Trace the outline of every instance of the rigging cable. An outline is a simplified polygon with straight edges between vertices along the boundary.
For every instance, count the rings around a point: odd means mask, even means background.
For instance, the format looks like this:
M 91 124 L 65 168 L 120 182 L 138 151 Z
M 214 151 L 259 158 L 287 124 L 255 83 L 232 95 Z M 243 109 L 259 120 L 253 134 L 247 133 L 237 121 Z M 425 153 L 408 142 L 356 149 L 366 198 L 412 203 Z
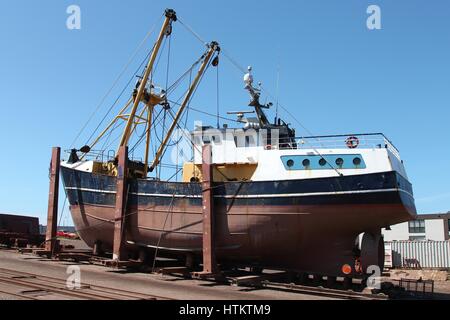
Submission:
M 163 233 L 167 233 L 165 231 L 165 229 L 169 215 L 169 214 L 173 214 L 173 209 L 175 196 L 175 192 L 172 196 L 170 204 L 168 208 L 164 223 L 162 231 L 160 233 L 155 252 L 153 261 L 152 272 L 155 272 L 155 268 L 156 264 L 157 256 L 160 245 L 163 235 Z
M 190 109 L 190 105 L 199 87 L 198 85 L 194 90 L 187 104 L 185 113 L 188 114 Z M 203 79 L 203 78 L 210 66 L 212 62 L 212 60 L 210 60 L 203 73 L 200 78 L 199 82 L 200 84 Z M 185 122 L 184 126 L 184 130 L 187 126 L 187 116 Z M 173 119 L 175 119 L 175 117 L 169 110 L 170 114 Z M 178 123 L 176 125 L 182 130 L 183 130 Z M 177 102 L 176 104 L 178 104 Z M 215 116 L 214 114 L 213 116 Z M 191 79 L 190 80 L 191 82 Z
M 99 103 L 94 110 L 75 138 L 72 142 L 70 148 L 74 148 L 73 147 L 75 143 L 81 135 L 95 115 L 103 104 L 106 99 L 115 87 L 119 81 L 131 64 L 134 59 L 141 49 L 142 47 L 153 32 L 157 25 L 162 19 L 163 15 L 162 14 L 158 21 L 156 21 L 134 52 L 118 76 L 115 80 L 110 88 L 102 98 Z
M 120 127 L 123 123 L 121 122 L 116 122 L 114 126 L 110 131 L 107 136 L 100 150 L 102 152 L 104 152 L 106 149 L 107 146 L 109 149 L 110 145 L 108 143 L 111 137 L 113 132 Z
M 167 94 L 169 78 L 170 66 L 171 47 L 171 34 L 169 37 L 169 41 L 167 57 L 167 61 L 166 76 L 166 83 L 165 88 Z
M 172 84 L 167 90 L 167 94 L 174 91 L 177 88 L 187 75 L 191 75 L 189 76 L 192 77 L 192 71 L 202 60 L 204 56 L 202 55 L 197 61 L 193 63 L 191 67 Z M 181 100 L 180 98 L 179 100 Z M 191 80 L 190 81 L 191 83 Z
M 201 83 L 204 77 L 212 62 L 212 60 L 210 60 L 207 65 L 198 82 L 199 83 Z M 192 93 L 192 94 L 188 102 L 187 103 L 187 110 L 189 110 L 189 106 L 195 95 L 199 87 L 200 86 L 196 86 L 196 87 Z M 163 152 L 161 156 L 161 160 L 163 158 L 167 150 L 167 147 L 165 147 Z M 172 114 L 170 108 L 168 113 L 175 121 L 175 115 Z M 181 128 L 182 133 L 185 134 L 183 130 L 177 122 L 176 125 L 180 130 Z M 192 140 L 191 143 L 193 144 Z
M 221 50 L 230 62 L 240 71 L 244 74 L 247 73 L 246 69 L 244 68 L 236 62 L 236 60 L 232 58 L 226 50 L 221 46 Z M 179 23 L 184 27 L 200 42 L 205 45 L 207 45 L 207 42 L 203 40 L 201 36 L 196 32 L 194 31 L 192 27 L 191 27 L 187 24 L 183 23 L 180 19 L 178 19 Z
M 199 34 L 198 34 L 188 25 L 184 23 L 178 18 L 178 22 L 184 27 L 200 42 L 204 45 L 208 46 L 208 43 L 201 38 Z
M 152 125 L 150 126 L 149 127 L 146 123 L 146 128 L 143 133 L 144 134 L 140 135 L 139 139 L 135 144 L 130 150 L 130 152 L 134 152 L 137 147 L 141 144 L 145 135 L 147 134 L 148 130 L 151 130 L 151 127 L 156 125 L 154 124 L 157 120 L 162 121 L 158 119 L 162 111 L 162 108 L 152 122 Z
M 150 55 L 154 49 L 155 48 L 155 44 L 154 43 L 152 50 L 150 50 L 146 57 L 143 60 L 135 72 L 121 92 L 118 97 L 112 105 L 108 110 L 105 115 L 96 128 L 89 138 L 87 143 L 85 144 L 88 144 L 102 124 L 114 107 L 116 105 L 123 94 L 129 86 L 140 70 L 148 59 L 149 59 Z M 155 68 L 158 66 L 161 55 L 160 55 L 157 61 Z M 165 41 L 164 41 L 162 50 L 164 50 L 165 45 Z M 144 73 L 146 68 L 144 68 L 144 69 L 141 73 L 141 75 Z M 152 82 L 151 78 L 150 80 L 150 84 Z M 152 78 L 153 76 L 153 71 L 152 73 Z M 141 77 L 138 78 L 142 78 L 142 76 Z
M 235 59 L 233 59 L 227 51 L 223 48 L 221 48 L 223 53 L 227 59 L 228 59 L 230 63 L 234 65 L 234 67 L 238 70 L 243 74 L 245 75 L 248 71 L 246 71 L 246 69 L 238 63 L 237 63 Z
M 117 104 L 120 99 L 140 70 L 144 64 L 147 59 L 149 58 L 151 52 L 151 50 L 143 60 L 140 65 L 137 69 L 136 71 L 125 86 L 119 95 L 114 102 L 107 111 L 102 119 L 86 142 L 86 146 L 88 144 L 90 140 L 94 137 L 95 134 L 112 110 Z
M 195 108 L 191 106 L 189 106 L 189 110 L 209 116 L 214 117 L 214 118 L 218 116 L 215 114 L 209 113 L 200 109 L 198 106 Z M 220 119 L 232 122 L 241 123 L 238 120 L 221 116 L 219 116 Z M 167 100 L 171 103 L 180 106 L 180 104 L 174 101 L 171 100 Z M 205 109 L 204 107 L 203 109 Z
M 318 149 L 313 146 L 310 142 L 306 141 L 311 147 L 320 157 L 326 161 L 326 162 L 330 167 L 332 169 L 340 176 L 344 175 L 336 168 L 324 157 L 322 155 L 318 150 Z M 279 104 L 279 107 L 285 111 L 289 116 L 303 128 L 309 135 L 314 136 L 296 117 L 291 114 L 283 105 Z M 262 86 L 261 85 L 261 89 L 269 95 L 272 99 L 274 98 L 272 94 L 266 89 Z
M 217 129 L 220 129 L 220 119 L 219 112 L 220 114 L 219 96 L 219 65 L 221 64 L 217 64 L 216 67 L 216 94 L 217 112 Z M 217 54 L 217 58 L 218 60 L 218 56 Z
M 225 56 L 242 74 L 246 74 L 247 73 L 243 67 L 241 66 L 222 48 L 222 52 L 223 51 Z M 302 123 L 285 108 L 280 104 L 277 101 L 277 107 L 279 106 L 280 107 L 309 134 L 312 136 L 314 136 Z M 332 165 L 326 159 L 322 157 L 321 153 L 311 144 L 311 148 L 320 156 L 324 159 L 331 168 L 340 176 L 344 175 L 336 168 Z M 265 88 L 261 86 L 261 89 L 267 93 L 272 99 L 274 99 L 273 95 L 270 94 Z

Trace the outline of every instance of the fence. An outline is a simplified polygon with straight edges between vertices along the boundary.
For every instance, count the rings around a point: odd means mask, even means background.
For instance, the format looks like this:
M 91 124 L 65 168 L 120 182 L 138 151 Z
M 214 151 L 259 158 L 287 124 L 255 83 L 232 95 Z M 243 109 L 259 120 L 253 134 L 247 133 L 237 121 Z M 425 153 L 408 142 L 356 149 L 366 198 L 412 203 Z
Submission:
M 394 241 L 385 243 L 385 248 L 391 248 L 392 267 L 413 268 L 430 268 L 435 269 L 439 268 L 450 269 L 450 241 Z

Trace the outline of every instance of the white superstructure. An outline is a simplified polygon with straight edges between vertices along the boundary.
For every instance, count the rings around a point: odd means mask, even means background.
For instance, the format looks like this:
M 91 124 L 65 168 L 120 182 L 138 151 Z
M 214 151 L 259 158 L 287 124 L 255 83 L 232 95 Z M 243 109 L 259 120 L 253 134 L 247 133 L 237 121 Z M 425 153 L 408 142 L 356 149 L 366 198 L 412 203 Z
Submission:
M 392 144 L 381 134 L 358 135 L 352 136 L 358 139 L 358 147 L 346 147 L 346 140 L 350 136 L 339 136 L 300 138 L 295 138 L 295 143 L 281 144 L 272 136 L 268 145 L 265 134 L 260 134 L 255 130 L 230 129 L 224 130 L 209 129 L 193 133 L 194 139 L 194 164 L 201 165 L 202 161 L 201 149 L 204 143 L 210 143 L 212 147 L 213 163 L 217 165 L 256 165 L 256 169 L 251 177 L 252 181 L 288 180 L 293 179 L 303 179 L 347 175 L 354 175 L 393 171 L 396 171 L 407 179 L 406 172 L 398 152 Z M 319 163 L 322 158 L 327 161 Z

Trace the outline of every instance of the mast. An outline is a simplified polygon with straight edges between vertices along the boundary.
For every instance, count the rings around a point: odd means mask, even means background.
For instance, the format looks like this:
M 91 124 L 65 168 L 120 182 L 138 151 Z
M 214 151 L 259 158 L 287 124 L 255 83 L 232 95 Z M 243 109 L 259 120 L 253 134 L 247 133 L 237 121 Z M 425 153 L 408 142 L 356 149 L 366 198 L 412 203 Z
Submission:
M 149 152 L 150 146 L 150 141 L 151 127 L 152 119 L 153 107 L 148 107 L 147 114 L 147 124 L 146 141 L 145 156 L 144 165 L 145 163 L 144 172 L 144 177 L 147 177 L 148 169 Z
M 138 106 L 144 94 L 146 85 L 148 81 L 150 75 L 153 69 L 153 66 L 164 37 L 170 35 L 171 31 L 171 25 L 173 21 L 177 21 L 177 17 L 175 11 L 171 9 L 166 9 L 165 14 L 165 19 L 153 51 L 150 58 L 147 66 L 142 80 L 140 83 L 131 111 L 120 142 L 119 147 L 126 146 L 130 138 L 131 133 L 131 129 Z M 162 99 L 158 96 L 153 96 L 150 91 L 151 98 L 156 98 L 155 100 L 159 103 Z M 151 104 L 153 99 L 149 99 Z M 149 109 L 152 109 L 152 107 L 149 106 Z M 149 110 L 150 113 L 153 110 Z
M 157 152 L 150 168 L 149 168 L 151 173 L 159 163 L 168 142 L 181 116 L 187 105 L 201 78 L 213 55 L 216 51 L 220 53 L 220 48 L 217 42 L 214 41 L 209 44 L 208 50 L 204 56 L 203 62 L 197 74 L 186 95 L 166 135 Z
M 260 98 L 260 89 L 255 88 L 253 85 L 252 67 L 250 65 L 248 68 L 248 73 L 244 76 L 245 88 L 249 93 L 251 98 L 249 106 L 254 107 L 260 124 L 260 127 L 264 127 L 270 125 L 270 124 L 263 110 L 263 108 L 267 109 L 271 107 L 272 103 L 267 104 L 269 105 L 261 105 L 259 100 Z

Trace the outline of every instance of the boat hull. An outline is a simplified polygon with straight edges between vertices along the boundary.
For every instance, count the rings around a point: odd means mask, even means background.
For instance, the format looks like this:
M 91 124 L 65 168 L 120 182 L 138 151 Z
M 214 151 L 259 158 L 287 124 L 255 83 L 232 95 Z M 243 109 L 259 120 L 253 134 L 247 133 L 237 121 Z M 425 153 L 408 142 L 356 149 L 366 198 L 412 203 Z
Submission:
M 353 265 L 355 261 L 355 240 L 361 232 L 367 234 L 365 242 L 370 243 L 367 248 L 362 248 L 361 259 L 365 270 L 371 264 L 383 266 L 380 233 L 381 228 L 412 219 L 416 215 L 411 185 L 407 180 L 395 172 L 384 172 L 379 174 L 285 181 L 243 182 L 227 182 L 214 185 L 214 212 L 216 220 L 216 251 L 218 260 L 222 263 L 255 264 L 263 266 L 337 276 L 341 275 L 341 267 L 345 264 Z M 147 180 L 130 180 L 127 204 L 127 219 L 125 236 L 131 252 L 140 248 L 157 248 L 161 251 L 202 256 L 202 212 L 201 183 L 162 182 Z M 115 178 L 62 167 L 62 175 L 73 219 L 81 238 L 92 247 L 99 240 L 106 250 L 111 250 L 114 230 Z M 370 253 L 364 258 L 364 251 Z

